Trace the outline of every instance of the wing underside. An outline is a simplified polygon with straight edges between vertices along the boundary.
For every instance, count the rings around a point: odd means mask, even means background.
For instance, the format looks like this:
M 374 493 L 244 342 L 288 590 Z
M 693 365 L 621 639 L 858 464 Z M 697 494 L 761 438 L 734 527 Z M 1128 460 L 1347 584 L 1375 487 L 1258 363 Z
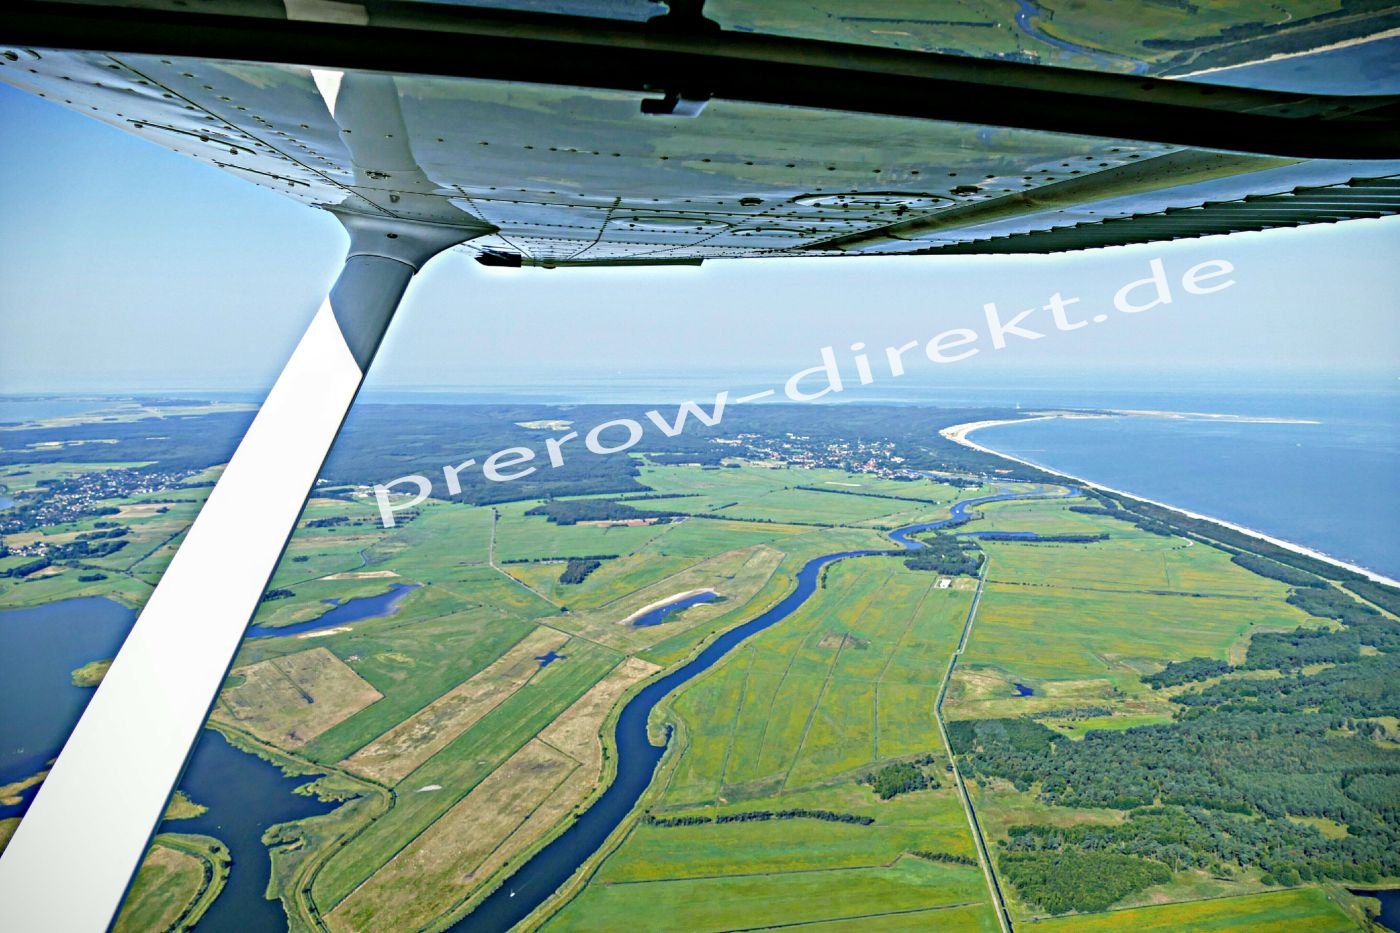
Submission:
M 501 21 L 463 7 L 399 3 L 385 9 L 432 10 L 435 27 L 454 42 L 422 45 L 422 70 L 330 67 L 325 60 L 375 63 L 329 33 L 300 55 L 284 47 L 263 48 L 232 27 L 134 30 L 115 19 L 105 39 L 122 49 L 165 43 L 244 53 L 257 60 L 144 51 L 90 51 L 17 44 L 0 48 L 0 79 L 309 205 L 390 218 L 492 224 L 499 232 L 464 246 L 491 264 L 548 266 L 684 263 L 726 258 L 1057 251 L 1387 215 L 1396 211 L 1392 185 L 1400 173 L 1393 98 L 1297 96 L 1131 77 L 1202 64 L 1204 52 L 1127 67 L 1122 61 L 1087 62 L 1125 75 L 936 55 L 803 40 L 646 32 L 610 19 L 605 43 L 570 16 Z M 710 4 L 734 28 L 803 33 L 776 12 L 767 19 L 742 4 Z M 258 13 L 267 36 L 303 27 L 289 17 L 305 4 L 231 4 Z M 877 17 L 862 36 L 922 35 L 934 26 Z M 485 53 L 506 41 L 533 43 L 534 58 Z M 1345 21 L 1362 34 L 1388 23 L 1387 14 Z M 837 39 L 866 20 L 842 8 Z M 1259 127 L 1259 148 L 1229 126 Z M 760 82 L 749 77 L 785 74 L 810 80 Z M 634 20 L 655 14 L 654 4 L 633 4 Z M 370 27 L 328 26 L 368 40 Z M 1359 158 L 1311 158 L 1313 151 L 1362 154 Z M 700 93 L 686 90 L 697 72 L 710 78 Z M 478 55 L 443 56 L 470 40 Z M 72 3 L 30 2 L 27 7 L 77 9 Z M 62 35 L 69 18 L 36 30 Z M 378 123 L 391 110 L 396 131 L 381 132 Z M 955 87 L 965 94 L 922 95 L 924 90 Z M 642 68 L 659 67 L 658 81 L 646 81 Z M 1191 116 L 1217 130 L 1194 131 Z M 316 64 L 279 64 L 283 55 Z

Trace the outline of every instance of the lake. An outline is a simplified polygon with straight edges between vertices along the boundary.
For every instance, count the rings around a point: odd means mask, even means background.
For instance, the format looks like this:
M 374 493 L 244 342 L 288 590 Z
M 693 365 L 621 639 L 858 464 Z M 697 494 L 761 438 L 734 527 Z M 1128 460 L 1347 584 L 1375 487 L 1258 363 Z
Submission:
M 275 636 L 289 636 L 331 628 L 371 618 L 378 618 L 394 614 L 405 597 L 421 584 L 393 584 L 387 592 L 373 596 L 351 599 L 339 604 L 314 619 L 283 626 L 249 625 L 245 638 L 253 638 Z
M 711 592 L 702 592 L 649 611 L 632 622 L 633 627 L 646 627 L 658 625 L 666 621 L 668 617 L 692 606 L 712 601 L 718 598 L 718 594 Z
M 114 656 L 134 623 L 136 612 L 102 597 L 62 600 L 33 608 L 0 611 L 0 707 L 6 714 L 0 717 L 0 784 L 21 780 L 44 768 L 58 753 L 94 691 L 73 686 L 70 672 L 90 661 Z M 273 825 L 329 812 L 336 806 L 293 792 L 315 776 L 286 777 L 277 766 L 232 747 L 218 732 L 206 728 L 200 736 L 180 786 L 192 800 L 210 809 L 201 817 L 162 824 L 163 831 L 210 834 L 227 845 L 234 860 L 227 885 L 198 925 L 198 930 L 219 933 L 286 929 L 286 916 L 280 904 L 264 897 L 270 874 L 270 858 L 260 838 Z M 392 614 L 415 584 L 396 584 L 385 594 L 346 601 L 315 620 L 279 629 L 250 626 L 249 637 L 294 634 Z M 0 807 L 0 818 L 22 816 L 40 788 L 35 786 L 22 791 L 20 804 Z
M 1351 893 L 1366 897 L 1376 898 L 1380 901 L 1381 911 L 1378 919 L 1381 925 L 1392 931 L 1400 931 L 1400 889 L 1371 890 L 1361 889 L 1350 889 Z

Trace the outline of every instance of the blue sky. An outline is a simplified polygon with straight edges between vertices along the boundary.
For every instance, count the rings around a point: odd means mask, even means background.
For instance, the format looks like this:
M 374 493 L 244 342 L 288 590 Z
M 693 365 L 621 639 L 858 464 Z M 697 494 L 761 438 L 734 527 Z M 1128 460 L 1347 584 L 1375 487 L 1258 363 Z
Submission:
M 1400 218 L 1045 257 L 945 257 L 715 262 L 698 269 L 490 270 L 457 253 L 436 258 L 413 285 L 370 378 L 374 387 L 499 383 L 548 385 L 566 375 L 751 371 L 772 375 L 815 364 L 820 347 L 865 342 L 872 350 L 983 322 L 982 304 L 993 301 L 1008 314 L 1045 303 L 1053 292 L 1080 297 L 1087 315 L 1108 303 L 1117 286 L 1147 274 L 1149 260 L 1160 257 L 1172 277 L 1205 260 L 1224 259 L 1236 267 L 1231 290 L 1034 342 L 1024 342 L 958 364 L 958 378 L 1003 377 L 1020 373 L 1231 372 L 1311 370 L 1400 372 L 1400 263 Z M 337 273 L 346 238 L 332 218 L 49 103 L 0 85 L 0 205 L 5 219 L 0 268 L 0 392 L 266 388 Z

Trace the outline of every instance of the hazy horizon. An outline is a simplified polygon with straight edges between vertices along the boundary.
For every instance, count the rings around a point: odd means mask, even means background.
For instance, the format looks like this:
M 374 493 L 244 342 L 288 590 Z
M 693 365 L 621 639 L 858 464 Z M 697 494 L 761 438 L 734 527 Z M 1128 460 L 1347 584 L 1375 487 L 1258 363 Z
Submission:
M 752 372 L 771 378 L 814 365 L 826 345 L 848 361 L 852 343 L 865 343 L 875 365 L 884 347 L 929 341 L 945 329 L 980 326 L 985 302 L 995 303 L 1004 319 L 1046 303 L 1054 293 L 1081 299 L 1070 313 L 1091 320 L 1123 284 L 1147 276 L 1151 259 L 1160 258 L 1172 283 L 1198 264 L 1221 259 L 1234 267 L 1228 292 L 1175 296 L 1171 305 L 1034 341 L 1012 338 L 1006 350 L 939 367 L 914 350 L 905 380 L 1035 379 L 1057 371 L 1112 380 L 1116 374 L 1400 372 L 1400 320 L 1391 307 L 1400 288 L 1400 217 L 1047 256 L 722 260 L 697 268 L 515 270 L 483 268 L 462 252 L 440 256 L 414 281 L 367 382 L 367 389 L 554 384 L 562 378 Z M 0 189 L 10 231 L 0 254 L 0 295 L 5 339 L 0 345 L 0 393 L 266 390 L 337 274 L 346 238 L 333 218 L 42 100 L 0 87 L 0 116 L 26 131 L 0 138 L 0 162 L 12 182 Z

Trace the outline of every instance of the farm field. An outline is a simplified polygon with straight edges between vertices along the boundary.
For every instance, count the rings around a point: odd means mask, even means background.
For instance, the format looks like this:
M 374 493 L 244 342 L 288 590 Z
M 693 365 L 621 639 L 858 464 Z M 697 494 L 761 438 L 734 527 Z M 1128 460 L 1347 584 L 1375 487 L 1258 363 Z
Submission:
M 363 499 L 313 500 L 273 581 L 295 595 L 265 604 L 256 622 L 271 625 L 310 624 L 328 605 L 414 583 L 393 614 L 322 631 L 246 641 L 216 714 L 218 722 L 256 737 L 313 768 L 333 768 L 346 786 L 372 796 L 388 790 L 387 805 L 349 810 L 329 836 L 314 819 L 286 828 L 284 838 L 315 839 L 322 853 L 288 861 L 280 891 L 311 892 L 306 901 L 332 930 L 360 929 L 374 916 L 411 929 L 459 914 L 488 888 L 510 858 L 541 844 L 598 788 L 605 759 L 599 732 L 625 692 L 720 631 L 749 618 L 790 590 L 798 569 L 813 557 L 841 549 L 888 546 L 873 529 L 831 526 L 834 517 L 876 515 L 910 507 L 940 517 L 961 491 L 931 482 L 891 484 L 924 497 L 913 501 L 804 492 L 825 511 L 801 513 L 794 523 L 763 519 L 686 519 L 641 525 L 559 524 L 529 513 L 537 501 L 481 507 L 430 502 L 392 532 L 377 528 Z M 796 760 L 780 765 L 793 791 L 840 779 L 875 754 L 893 760 L 937 751 L 927 704 L 971 595 L 965 591 L 928 593 L 935 579 L 882 557 L 867 559 L 881 571 L 875 581 L 842 565 L 832 568 L 828 586 L 853 590 L 849 598 L 821 609 L 803 625 L 849 629 L 848 647 L 831 650 L 829 633 L 817 632 L 806 658 L 795 664 L 787 689 L 821 684 L 810 676 L 840 654 L 826 698 Z M 644 466 L 643 473 L 661 486 L 695 480 L 726 501 L 786 494 L 794 472 L 802 483 L 862 481 L 839 471 L 785 471 Z M 966 849 L 964 817 L 947 788 L 929 793 L 929 806 L 888 831 L 903 838 L 932 813 L 949 826 L 927 838 Z M 896 867 L 902 848 L 885 845 L 872 891 L 930 871 L 976 891 L 981 875 L 963 865 Z M 649 606 L 695 590 L 713 590 L 719 597 L 643 629 L 622 622 Z M 868 723 L 854 726 L 869 754 L 847 756 L 844 733 L 825 720 L 852 698 L 869 703 Z M 861 610 L 884 585 L 890 598 L 927 601 L 917 615 Z M 602 555 L 601 566 L 578 584 L 559 581 L 565 558 Z M 748 785 L 771 761 L 734 756 L 732 781 Z M 796 737 L 775 731 L 772 749 Z
M 717 930 L 769 922 L 813 924 L 935 924 L 941 929 L 996 930 L 969 826 L 949 777 L 947 755 L 933 718 L 933 703 L 973 595 L 968 591 L 935 588 L 938 575 L 905 569 L 900 560 L 875 555 L 831 565 L 820 594 L 774 628 L 765 630 L 680 692 L 671 707 L 683 740 L 663 788 L 654 788 L 647 809 L 653 820 L 636 825 L 583 892 L 545 926 L 545 930 L 606 929 L 620 917 L 663 908 L 680 929 Z M 860 780 L 873 768 L 917 760 L 936 786 L 884 800 Z M 753 811 L 820 811 L 868 820 L 868 824 L 812 819 L 746 821 L 733 818 Z M 912 854 L 931 851 L 956 860 L 936 863 Z
M 1098 513 L 1090 498 L 1000 501 L 977 506 L 970 524 L 921 535 L 938 546 L 921 563 L 893 553 L 847 558 L 805 577 L 813 595 L 663 699 L 638 728 L 668 745 L 650 787 L 586 865 L 586 883 L 566 887 L 531 920 L 546 930 L 613 930 L 651 915 L 685 931 L 790 926 L 815 930 L 1000 929 L 982 854 L 1014 922 L 1047 929 L 1354 930 L 1356 917 L 1281 860 L 1200 861 L 1195 850 L 1128 856 L 1108 844 L 1084 857 L 1065 833 L 1129 833 L 1139 820 L 1186 819 L 1187 805 L 1163 787 L 1099 798 L 1104 764 L 1091 760 L 1060 785 L 1037 772 L 1054 756 L 1131 745 L 1126 778 L 1136 779 L 1141 730 L 1206 729 L 1239 713 L 1182 716 L 1184 696 L 1272 679 L 1323 677 L 1338 663 L 1380 664 L 1391 647 L 1382 633 L 1318 662 L 1249 668 L 1258 634 L 1306 646 L 1358 622 L 1348 607 L 1328 619 L 1303 611 L 1292 583 L 1245 569 L 1222 548 Z M 296 925 L 349 931 L 443 928 L 465 915 L 604 794 L 619 763 L 612 730 L 626 700 L 791 594 L 809 560 L 838 552 L 891 549 L 885 529 L 947 518 L 953 503 L 1000 492 L 1044 496 L 1049 485 L 946 483 L 726 459 L 722 465 L 664 465 L 636 457 L 641 492 L 474 504 L 427 499 L 385 530 L 365 489 L 328 487 L 308 502 L 210 719 L 233 743 L 315 783 L 304 793 L 338 809 L 276 825 L 264 839 L 274 860 L 272 887 Z M 114 552 L 0 582 L 6 608 L 96 594 L 139 608 L 159 577 L 218 469 L 176 489 L 116 498 L 106 520 L 126 530 Z M 172 845 L 156 848 L 123 928 L 165 928 L 201 900 L 195 852 Z M 1387 792 L 1381 759 L 1395 728 L 1367 706 L 1293 744 L 1335 751 L 1336 774 L 1380 775 L 1366 800 Z M 1119 858 L 1113 868 L 1142 878 L 1088 909 L 1036 879 L 1036 858 Z M 1333 803 L 1301 806 L 1303 782 L 1278 781 L 1290 845 L 1348 847 L 1364 830 Z M 111 527 L 89 518 L 7 536 L 7 544 L 64 546 Z M 1107 537 L 1090 541 L 979 540 L 955 536 L 1000 531 Z M 1272 817 L 1234 799 L 1202 809 L 1201 821 Z M 631 622 L 689 593 L 713 597 L 644 627 Z M 45 464 L 31 480 L 81 478 L 79 465 Z M 976 558 L 956 577 L 938 548 Z M 1317 586 L 1312 599 L 1351 598 L 1339 587 Z M 351 611 L 395 591 L 392 609 Z M 1244 836 L 1217 821 L 1210 838 Z M 1149 682 L 1180 667 L 1185 681 Z M 1042 756 L 1017 771 L 1014 755 Z
M 1239 933 L 1243 931 L 1284 930 L 1294 933 L 1340 933 L 1357 929 L 1355 921 L 1320 889 L 1306 888 L 1132 909 L 1040 921 L 1034 929 L 1048 933 L 1117 933 L 1128 930 L 1144 933 L 1171 933 L 1185 929 L 1207 933 Z

